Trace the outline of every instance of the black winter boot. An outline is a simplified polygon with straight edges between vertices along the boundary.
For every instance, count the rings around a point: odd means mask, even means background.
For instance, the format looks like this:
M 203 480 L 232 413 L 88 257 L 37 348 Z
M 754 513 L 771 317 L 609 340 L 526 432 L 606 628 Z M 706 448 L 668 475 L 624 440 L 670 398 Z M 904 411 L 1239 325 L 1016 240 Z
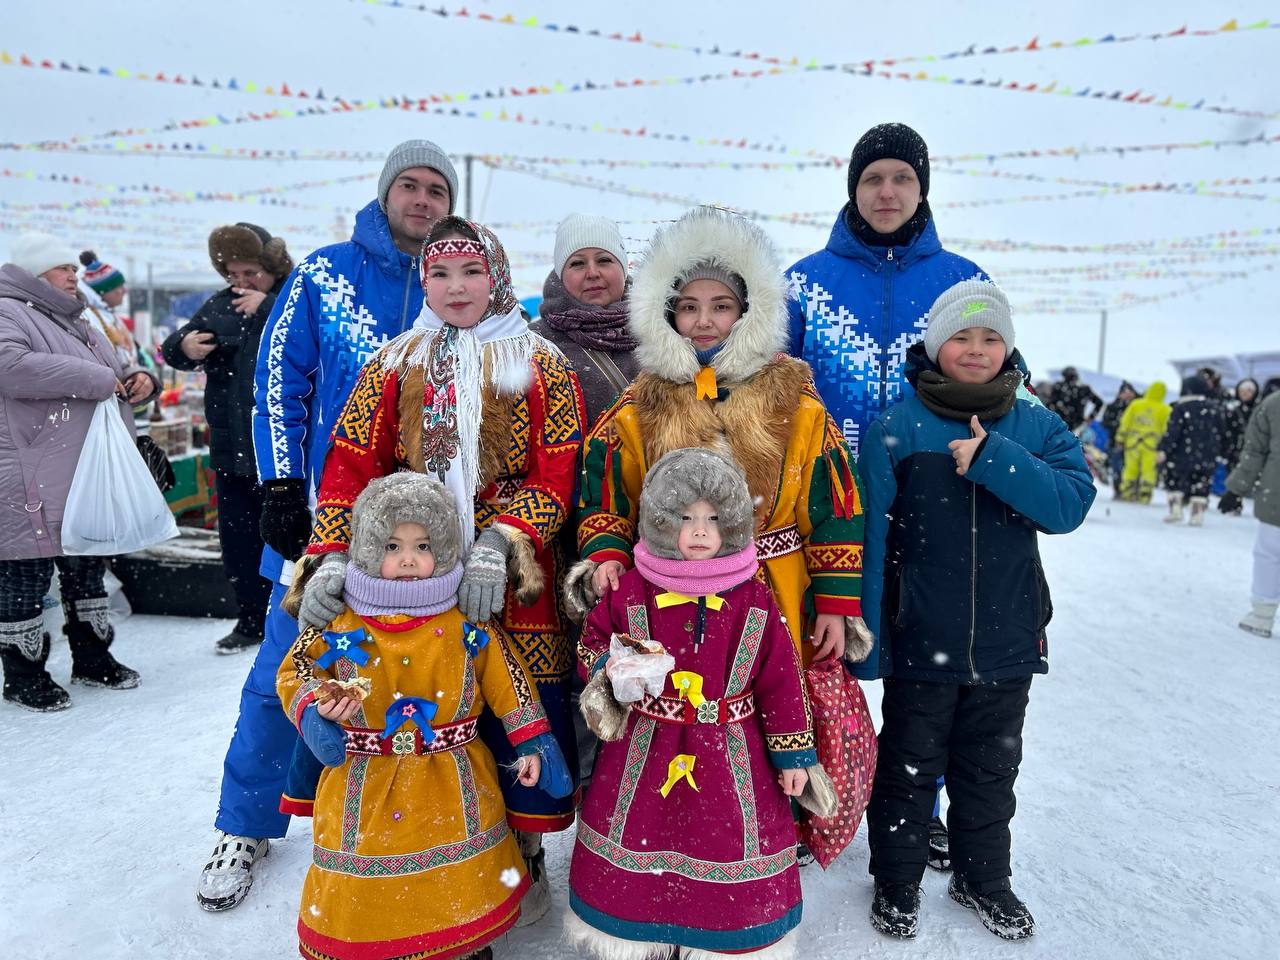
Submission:
M 930 822 L 928 830 L 929 844 L 928 864 L 931 868 L 941 871 L 951 871 L 951 862 L 949 850 L 949 836 L 947 828 L 941 817 L 933 817 Z
M 3 700 L 36 712 L 55 712 L 68 708 L 71 703 L 68 692 L 53 681 L 45 667 L 50 648 L 50 636 L 43 632 L 42 622 L 39 618 L 21 623 L 0 623 L 0 660 L 3 664 Z
M 114 638 L 114 631 L 107 618 L 107 598 L 93 598 L 64 604 L 66 619 L 63 629 L 68 639 L 72 654 L 71 683 L 115 689 L 130 689 L 138 686 L 140 674 L 115 660 L 108 649 Z
M 961 878 L 953 874 L 948 887 L 948 893 L 955 902 L 975 910 L 984 926 L 990 931 L 1005 940 L 1017 941 L 1031 937 L 1035 931 L 1034 919 L 1025 905 L 1008 887 L 979 893 Z
M 870 917 L 872 925 L 879 932 L 900 939 L 913 939 L 917 934 L 920 903 L 919 884 L 909 882 L 883 882 L 876 880 Z
M 254 648 L 261 644 L 264 638 L 264 626 L 262 622 L 252 623 L 241 617 L 230 633 L 215 642 L 215 652 L 221 655 L 230 655 Z

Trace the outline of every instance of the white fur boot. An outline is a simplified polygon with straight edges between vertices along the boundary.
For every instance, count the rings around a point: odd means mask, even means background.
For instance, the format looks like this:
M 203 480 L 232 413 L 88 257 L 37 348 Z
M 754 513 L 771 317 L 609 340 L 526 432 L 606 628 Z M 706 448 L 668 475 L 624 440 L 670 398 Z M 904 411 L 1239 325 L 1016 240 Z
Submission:
M 1256 600 L 1252 604 L 1252 610 L 1242 618 L 1238 625 L 1241 629 L 1261 637 L 1267 638 L 1272 637 L 1278 604 L 1273 602 L 1260 602 Z
M 1169 514 L 1164 519 L 1164 523 L 1179 523 L 1183 521 L 1184 517 L 1184 496 L 1181 492 L 1175 491 L 1170 491 L 1168 495 Z
M 1208 505 L 1208 497 L 1190 497 L 1190 516 L 1188 522 L 1189 526 L 1203 526 L 1205 513 Z

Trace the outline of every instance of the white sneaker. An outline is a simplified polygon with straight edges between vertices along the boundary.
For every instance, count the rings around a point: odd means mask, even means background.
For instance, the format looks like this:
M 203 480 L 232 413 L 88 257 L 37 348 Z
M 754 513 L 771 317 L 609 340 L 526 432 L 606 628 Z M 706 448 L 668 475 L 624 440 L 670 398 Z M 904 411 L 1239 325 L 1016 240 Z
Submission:
M 209 912 L 226 911 L 238 905 L 247 895 L 252 885 L 254 865 L 269 853 L 269 839 L 253 838 L 221 833 L 209 861 L 201 872 L 196 895 L 199 906 Z
M 527 926 L 534 923 L 547 913 L 551 905 L 550 887 L 545 868 L 545 851 L 542 847 L 542 835 L 523 831 L 514 831 L 532 884 L 522 898 L 520 915 L 516 923 L 517 927 Z

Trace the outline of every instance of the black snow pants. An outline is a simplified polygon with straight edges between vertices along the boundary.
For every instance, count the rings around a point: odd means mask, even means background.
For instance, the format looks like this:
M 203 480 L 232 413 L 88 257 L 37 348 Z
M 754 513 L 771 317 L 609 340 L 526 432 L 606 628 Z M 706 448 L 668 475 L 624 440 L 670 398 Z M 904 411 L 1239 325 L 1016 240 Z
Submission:
M 1015 811 L 1014 785 L 1022 756 L 1022 731 L 1032 678 L 1026 677 L 975 686 L 885 678 L 878 762 L 867 816 L 871 854 L 870 873 L 883 882 L 921 882 L 928 860 L 928 824 L 933 811 L 938 777 L 944 775 L 950 804 L 947 817 L 953 871 L 981 892 L 1008 887 L 1010 875 L 1010 823 Z

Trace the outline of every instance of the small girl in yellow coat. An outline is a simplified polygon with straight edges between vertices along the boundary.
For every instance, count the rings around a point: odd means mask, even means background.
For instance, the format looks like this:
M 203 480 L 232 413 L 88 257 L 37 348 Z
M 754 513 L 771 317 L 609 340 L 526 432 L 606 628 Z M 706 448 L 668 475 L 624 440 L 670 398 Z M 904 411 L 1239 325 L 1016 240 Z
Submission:
M 456 610 L 456 595 L 463 568 L 459 554 L 459 523 L 452 496 L 436 481 L 420 474 L 399 473 L 372 481 L 355 502 L 344 597 L 349 608 L 322 631 L 306 629 L 280 667 L 276 682 L 282 703 L 310 749 L 326 765 L 316 793 L 313 862 L 305 881 L 298 927 L 301 956 L 329 960 L 389 960 L 393 958 L 490 957 L 488 944 L 515 924 L 529 881 L 518 846 L 508 827 L 493 756 L 476 735 L 477 719 L 486 704 L 499 718 L 519 755 L 519 780 L 560 797 L 571 789 L 568 771 L 526 670 L 496 623 L 470 624 Z

